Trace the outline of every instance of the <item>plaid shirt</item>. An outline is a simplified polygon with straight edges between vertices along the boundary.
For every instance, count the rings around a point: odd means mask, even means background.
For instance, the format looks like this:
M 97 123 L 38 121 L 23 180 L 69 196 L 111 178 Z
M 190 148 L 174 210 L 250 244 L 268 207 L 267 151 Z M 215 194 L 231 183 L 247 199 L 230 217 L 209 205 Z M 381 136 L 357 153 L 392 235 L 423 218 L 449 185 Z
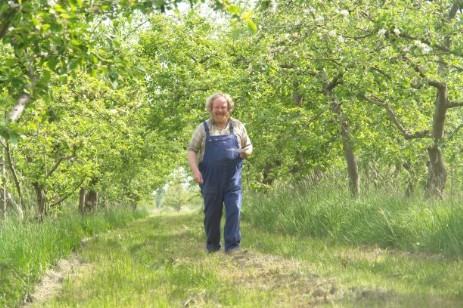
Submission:
M 188 145 L 188 151 L 192 151 L 196 153 L 197 161 L 198 163 L 202 161 L 204 155 L 206 134 L 205 129 L 202 122 L 201 124 L 197 126 Z M 236 119 L 230 117 L 233 127 L 233 132 L 237 137 L 240 148 L 245 150 L 248 155 L 252 153 L 253 147 L 250 139 L 243 123 Z M 209 128 L 210 135 L 225 135 L 230 134 L 229 125 L 223 129 L 219 129 L 213 122 L 211 118 L 206 121 Z

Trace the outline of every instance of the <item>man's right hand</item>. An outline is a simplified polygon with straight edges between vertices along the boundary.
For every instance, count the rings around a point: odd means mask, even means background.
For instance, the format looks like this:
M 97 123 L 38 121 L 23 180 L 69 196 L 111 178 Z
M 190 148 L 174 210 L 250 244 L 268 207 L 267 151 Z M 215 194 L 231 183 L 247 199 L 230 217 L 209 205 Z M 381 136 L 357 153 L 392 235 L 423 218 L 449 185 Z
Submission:
M 203 182 L 203 180 L 201 172 L 198 170 L 199 171 L 195 171 L 194 174 L 194 181 L 199 184 L 202 184 Z
M 203 182 L 203 178 L 201 173 L 199 170 L 196 160 L 196 154 L 194 151 L 190 151 L 190 149 L 187 154 L 190 167 L 193 173 L 193 177 L 195 182 L 199 184 L 202 184 Z

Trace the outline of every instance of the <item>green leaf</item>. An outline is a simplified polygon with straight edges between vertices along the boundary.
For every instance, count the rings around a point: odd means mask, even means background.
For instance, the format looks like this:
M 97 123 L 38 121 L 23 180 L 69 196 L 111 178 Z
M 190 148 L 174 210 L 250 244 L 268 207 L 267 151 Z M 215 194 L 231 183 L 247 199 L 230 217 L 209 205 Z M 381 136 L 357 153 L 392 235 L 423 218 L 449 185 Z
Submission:
M 235 15 L 239 16 L 240 10 L 238 6 L 232 5 L 231 6 L 227 6 L 226 10 L 230 13 Z
M 246 21 L 248 28 L 249 29 L 254 33 L 256 33 L 258 29 L 256 24 L 254 23 L 252 19 L 250 19 L 246 20 Z

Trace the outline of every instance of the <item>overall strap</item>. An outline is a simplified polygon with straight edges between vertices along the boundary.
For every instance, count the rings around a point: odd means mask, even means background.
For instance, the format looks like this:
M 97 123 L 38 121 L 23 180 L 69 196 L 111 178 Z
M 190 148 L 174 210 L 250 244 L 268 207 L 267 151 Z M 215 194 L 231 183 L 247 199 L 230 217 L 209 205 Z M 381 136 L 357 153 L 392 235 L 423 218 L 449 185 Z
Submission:
M 209 128 L 206 121 L 204 121 L 203 124 L 205 129 L 206 135 L 207 136 L 209 136 Z
M 233 134 L 233 125 L 231 120 L 229 126 L 230 134 Z

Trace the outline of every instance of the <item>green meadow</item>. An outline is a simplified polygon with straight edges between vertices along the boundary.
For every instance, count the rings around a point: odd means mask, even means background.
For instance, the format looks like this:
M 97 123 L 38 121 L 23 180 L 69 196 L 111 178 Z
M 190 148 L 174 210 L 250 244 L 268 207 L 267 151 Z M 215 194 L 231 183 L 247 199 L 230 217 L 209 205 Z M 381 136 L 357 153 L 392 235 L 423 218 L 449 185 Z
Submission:
M 300 185 L 262 194 L 245 194 L 242 216 L 242 251 L 235 255 L 226 255 L 222 251 L 212 254 L 205 253 L 201 206 L 197 205 L 181 210 L 164 208 L 149 216 L 146 212 L 127 209 L 84 216 L 65 215 L 42 223 L 4 224 L 1 230 L 1 305 L 6 306 L 20 306 L 28 297 L 36 307 L 219 307 L 293 307 L 312 306 L 345 307 L 458 307 L 463 304 L 462 255 L 461 239 L 463 234 L 462 207 L 457 201 L 424 202 L 421 198 L 407 199 L 375 193 L 357 200 L 323 187 L 312 188 Z M 39 299 L 34 292 L 43 292 L 47 285 L 34 288 L 46 270 L 56 265 L 59 259 L 69 258 L 73 251 L 77 263 L 72 270 L 61 274 L 59 286 L 49 285 L 51 296 Z

